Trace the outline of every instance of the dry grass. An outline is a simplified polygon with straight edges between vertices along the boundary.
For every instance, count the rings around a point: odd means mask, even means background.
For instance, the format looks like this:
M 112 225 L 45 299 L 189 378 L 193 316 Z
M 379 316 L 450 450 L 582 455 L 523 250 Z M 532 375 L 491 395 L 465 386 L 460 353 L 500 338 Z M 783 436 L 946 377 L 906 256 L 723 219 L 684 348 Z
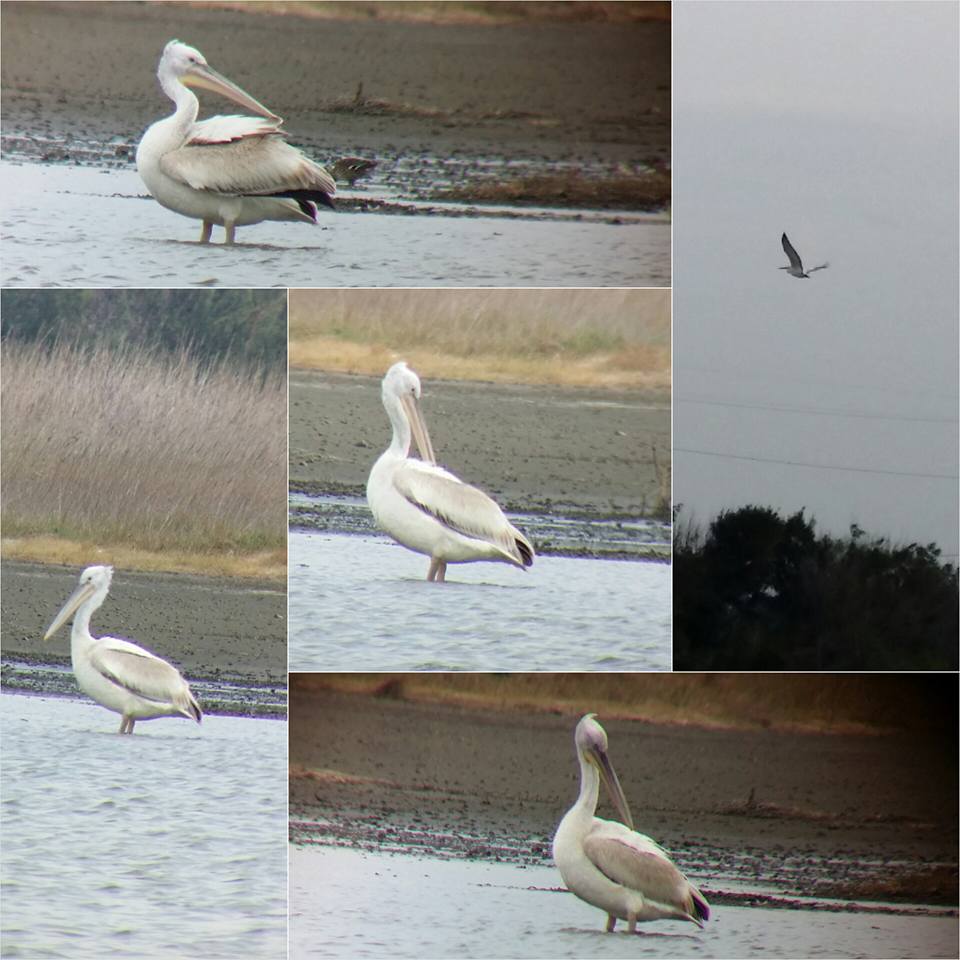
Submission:
M 425 377 L 628 388 L 670 389 L 670 295 L 668 290 L 295 290 L 290 292 L 290 361 L 293 366 L 379 375 L 397 358 L 407 359 Z
M 640 719 L 652 722 L 725 728 L 766 729 L 843 734 L 883 733 L 895 728 L 922 729 L 936 718 L 927 716 L 918 691 L 903 677 L 820 675 L 726 674 L 551 674 L 547 673 L 515 674 L 291 674 L 291 686 L 309 690 L 328 690 L 416 701 L 453 703 L 492 710 L 537 710 L 577 714 L 594 711 L 602 716 Z
M 3 345 L 2 418 L 2 517 L 5 536 L 19 541 L 11 550 L 25 551 L 24 540 L 52 536 L 53 540 L 195 556 L 235 555 L 278 557 L 285 544 L 286 421 L 286 386 L 284 377 L 262 378 L 221 368 L 205 369 L 184 355 L 165 360 L 142 352 L 96 347 L 87 352 L 62 345 L 48 351 L 36 345 Z M 40 541 L 36 551 L 56 553 L 53 543 Z
M 80 567 L 93 563 L 108 564 L 125 570 L 154 571 L 244 579 L 272 580 L 285 585 L 287 572 L 285 547 L 253 552 L 201 553 L 170 549 L 156 552 L 123 545 L 107 545 L 86 541 L 67 540 L 59 537 L 41 535 L 27 538 L 3 538 L 0 553 L 5 561 L 58 564 Z
M 671 4 L 665 0 L 581 0 L 575 3 L 558 0 L 539 0 L 535 2 L 511 2 L 507 0 L 482 0 L 478 2 L 462 2 L 458 0 L 370 0 L 345 2 L 332 0 L 223 0 L 220 2 L 201 2 L 194 5 L 218 7 L 256 13 L 286 14 L 327 19 L 389 20 L 447 24 L 494 24 L 524 22 L 637 22 L 650 20 L 669 21 L 671 17 Z

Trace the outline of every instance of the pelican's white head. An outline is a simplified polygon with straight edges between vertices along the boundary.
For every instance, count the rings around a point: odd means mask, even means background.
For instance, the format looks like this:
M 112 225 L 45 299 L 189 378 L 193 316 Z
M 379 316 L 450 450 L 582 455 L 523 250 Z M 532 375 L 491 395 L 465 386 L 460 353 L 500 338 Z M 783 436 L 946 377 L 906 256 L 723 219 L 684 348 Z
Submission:
M 172 40 L 165 46 L 158 68 L 157 75 L 164 92 L 177 103 L 180 86 L 199 87 L 218 94 L 239 105 L 269 119 L 279 120 L 279 117 L 231 81 L 210 67 L 200 51 L 178 40 Z
M 419 408 L 419 403 L 421 396 L 421 383 L 416 373 L 410 369 L 405 361 L 400 361 L 390 367 L 383 379 L 381 392 L 383 403 L 394 429 L 393 445 L 401 448 L 404 456 L 408 453 L 411 435 L 418 449 L 421 459 L 428 463 L 435 463 L 435 456 L 427 429 Z
M 598 772 L 618 812 L 626 825 L 634 829 L 632 814 L 616 773 L 607 755 L 608 741 L 606 732 L 596 720 L 596 714 L 591 713 L 586 715 L 579 721 L 575 733 L 575 744 L 581 764 L 593 766 Z
M 387 394 L 391 393 L 399 398 L 405 393 L 410 393 L 418 402 L 421 396 L 421 383 L 416 373 L 410 369 L 406 361 L 399 361 L 389 368 L 382 381 L 382 393 L 385 403 Z
M 110 587 L 114 567 L 106 565 L 92 565 L 84 569 L 80 576 L 78 586 L 63 606 L 46 632 L 43 639 L 47 640 L 85 604 L 89 603 L 88 615 L 102 604 Z

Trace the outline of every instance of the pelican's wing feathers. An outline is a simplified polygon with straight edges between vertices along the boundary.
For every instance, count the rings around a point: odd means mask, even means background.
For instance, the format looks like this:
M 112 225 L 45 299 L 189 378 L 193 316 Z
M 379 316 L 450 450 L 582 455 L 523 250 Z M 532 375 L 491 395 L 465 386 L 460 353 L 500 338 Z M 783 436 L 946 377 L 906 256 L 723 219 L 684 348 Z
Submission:
M 292 191 L 317 192 L 332 196 L 336 193 L 335 182 L 325 170 L 290 145 L 275 131 L 258 135 L 249 135 L 229 141 L 187 145 L 165 155 L 160 162 L 161 168 L 167 175 L 196 189 L 231 195 L 279 196 Z
M 405 462 L 402 468 L 395 473 L 394 482 L 399 493 L 412 504 L 433 517 L 446 526 L 466 536 L 488 542 L 500 548 L 519 565 L 529 566 L 533 559 L 533 549 L 523 534 L 511 525 L 496 502 L 481 490 L 463 482 L 441 467 L 412 459 Z
M 611 880 L 631 889 L 643 891 L 644 896 L 649 900 L 681 909 L 698 924 L 709 915 L 708 905 L 695 886 L 690 883 L 665 852 L 655 841 L 616 822 L 597 820 L 583 843 L 584 852 L 592 863 Z
M 792 245 L 784 231 L 782 235 L 782 246 L 784 251 L 788 257 L 792 268 L 799 269 L 802 273 L 802 263 L 801 259 Z
M 173 703 L 183 708 L 186 715 L 198 718 L 199 711 L 186 683 L 177 669 L 170 664 L 140 647 L 127 641 L 115 638 L 106 637 L 100 639 L 90 654 L 90 662 L 99 673 L 117 685 L 145 699 L 161 703 Z M 189 702 L 196 708 L 196 714 L 188 707 Z
M 219 115 L 202 121 L 194 122 L 185 145 L 199 145 L 230 142 L 246 138 L 282 133 L 280 129 L 282 120 L 273 120 L 265 118 L 236 115 L 223 116 Z

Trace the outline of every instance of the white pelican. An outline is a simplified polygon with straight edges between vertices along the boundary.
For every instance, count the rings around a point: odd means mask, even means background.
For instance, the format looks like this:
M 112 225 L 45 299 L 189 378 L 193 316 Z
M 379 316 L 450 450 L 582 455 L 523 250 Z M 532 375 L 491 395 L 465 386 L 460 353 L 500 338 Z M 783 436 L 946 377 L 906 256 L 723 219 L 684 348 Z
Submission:
M 71 656 L 74 672 L 80 689 L 98 703 L 122 716 L 119 734 L 132 734 L 136 720 L 179 715 L 201 722 L 202 712 L 187 683 L 173 666 L 139 646 L 126 640 L 109 637 L 94 638 L 88 630 L 92 613 L 101 606 L 107 596 L 113 572 L 112 566 L 88 566 L 81 574 L 78 587 L 66 602 L 44 635 L 46 641 L 72 617 Z
M 427 580 L 444 581 L 447 564 L 485 560 L 506 562 L 522 568 L 533 564 L 534 550 L 528 539 L 507 520 L 500 508 L 485 492 L 465 483 L 436 463 L 428 432 L 419 409 L 421 386 L 418 376 L 403 362 L 398 362 L 389 369 L 382 382 L 382 400 L 393 428 L 392 443 L 373 465 L 367 484 L 367 499 L 378 525 L 403 546 L 431 557 Z M 409 457 L 411 435 L 420 453 L 420 460 Z
M 630 933 L 636 932 L 636 922 L 660 919 L 690 920 L 701 927 L 709 915 L 709 905 L 696 887 L 690 883 L 656 842 L 634 830 L 632 816 L 616 774 L 607 756 L 607 735 L 592 713 L 579 720 L 575 733 L 575 742 L 581 773 L 580 793 L 576 802 L 561 820 L 553 841 L 553 857 L 568 889 L 581 899 L 606 911 L 608 915 L 606 930 L 613 932 L 617 919 L 627 920 Z M 627 825 L 594 817 L 601 775 L 618 811 Z
M 811 273 L 827 268 L 830 264 L 826 262 L 805 272 L 804 272 L 801 259 L 787 237 L 786 233 L 782 233 L 782 246 L 790 262 L 788 266 L 777 268 L 783 270 L 787 270 L 791 276 L 799 278 L 809 278 Z
M 152 196 L 164 206 L 186 216 L 203 220 L 201 243 L 209 242 L 213 224 L 225 226 L 227 244 L 234 243 L 236 227 L 268 220 L 292 220 L 317 223 L 317 202 L 333 208 L 334 180 L 324 169 L 285 141 L 279 127 L 284 121 L 208 65 L 201 52 L 174 39 L 165 46 L 157 73 L 163 91 L 177 105 L 174 114 L 149 126 L 140 142 L 136 153 L 137 170 Z M 260 118 L 239 116 L 217 116 L 197 122 L 198 100 L 186 84 L 209 89 L 258 114 Z

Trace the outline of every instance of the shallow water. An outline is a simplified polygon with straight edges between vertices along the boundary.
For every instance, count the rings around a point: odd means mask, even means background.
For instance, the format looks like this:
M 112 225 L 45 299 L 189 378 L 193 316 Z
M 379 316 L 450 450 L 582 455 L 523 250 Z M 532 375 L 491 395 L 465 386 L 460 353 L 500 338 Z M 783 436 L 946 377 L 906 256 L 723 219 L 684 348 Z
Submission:
M 642 940 L 636 941 L 620 922 L 617 934 L 604 933 L 605 915 L 563 890 L 558 872 L 551 867 L 524 867 L 485 862 L 422 859 L 334 848 L 290 846 L 290 960 L 307 957 L 416 957 L 425 960 L 443 957 L 692 957 L 955 957 L 958 925 L 954 918 L 717 906 L 702 932 L 690 924 L 666 921 L 642 925 Z
M 295 223 L 265 223 L 238 229 L 238 246 L 221 247 L 222 230 L 215 228 L 213 245 L 199 246 L 200 223 L 167 210 L 148 197 L 137 173 L 128 170 L 3 161 L 0 166 L 3 189 L 3 286 L 241 286 L 245 287 L 400 286 L 667 286 L 670 282 L 670 224 L 666 222 L 626 222 L 618 224 L 569 219 L 559 221 L 430 215 L 404 216 L 380 214 L 322 213 L 319 227 Z
M 650 559 L 669 560 L 671 551 L 671 526 L 659 520 L 633 519 L 605 519 L 511 512 L 511 521 L 535 543 L 539 555 L 585 556 L 624 559 Z M 360 497 L 290 493 L 288 497 L 288 514 L 290 527 L 302 531 L 379 535 L 379 530 L 365 498 Z
M 212 715 L 200 725 L 167 718 L 137 724 L 134 736 L 119 737 L 117 716 L 90 702 L 7 694 L 0 696 L 4 735 L 1 761 L 3 957 L 274 958 L 284 956 L 286 932 L 286 723 Z
M 649 671 L 670 669 L 670 565 L 660 563 L 541 556 L 526 571 L 496 563 L 450 565 L 444 585 L 425 581 L 429 559 L 400 547 L 386 537 L 294 532 L 289 533 L 289 606 L 288 661 L 291 670 L 375 669 L 382 671 L 423 670 L 610 670 Z

